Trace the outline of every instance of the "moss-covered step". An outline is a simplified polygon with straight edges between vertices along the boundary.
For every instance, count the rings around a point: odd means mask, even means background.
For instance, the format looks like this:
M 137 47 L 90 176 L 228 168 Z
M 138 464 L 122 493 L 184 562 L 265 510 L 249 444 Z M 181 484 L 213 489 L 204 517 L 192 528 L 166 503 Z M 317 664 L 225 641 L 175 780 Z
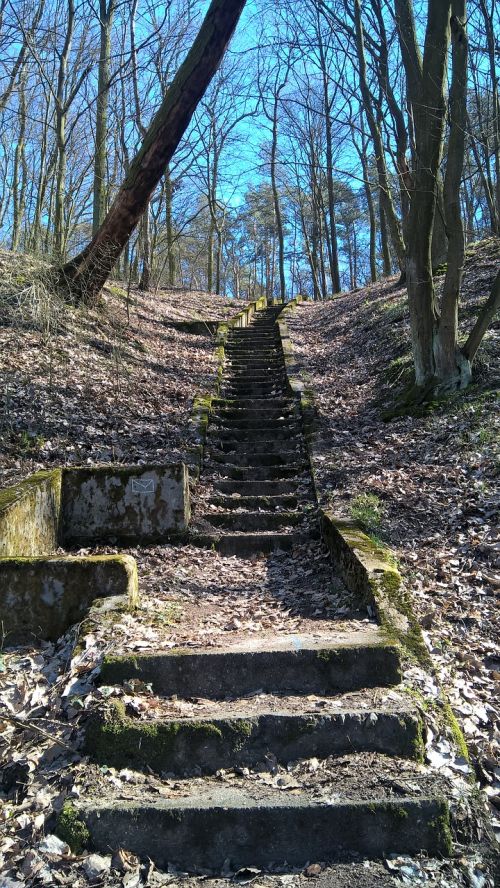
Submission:
M 241 715 L 225 715 L 222 703 L 216 718 L 144 721 L 126 716 L 123 702 L 117 700 L 88 722 L 86 730 L 86 750 L 97 763 L 119 768 L 149 768 L 158 773 L 167 772 L 182 776 L 188 773 L 214 773 L 218 770 L 244 766 L 253 767 L 264 763 L 270 753 L 281 763 L 286 764 L 291 761 L 358 752 L 373 752 L 420 760 L 424 748 L 420 716 L 407 710 L 386 711 L 382 709 L 340 710 L 331 703 L 319 713 L 286 713 L 287 697 L 280 700 L 282 711 L 245 714 L 245 701 L 240 704 Z
M 285 532 L 276 531 L 262 532 L 224 532 L 222 530 L 217 533 L 190 533 L 189 538 L 190 545 L 212 549 L 225 556 L 245 557 L 256 554 L 268 554 L 275 551 L 290 551 L 296 547 L 306 544 L 315 538 L 319 537 L 319 533 L 303 533 L 295 531 Z
M 61 469 L 41 471 L 13 486 L 0 491 L 0 557 L 45 555 L 55 552 L 59 544 L 60 504 L 61 496 Z
M 375 628 L 339 633 L 337 638 L 319 634 L 276 637 L 270 640 L 247 640 L 224 650 L 204 649 L 176 649 L 163 653 L 132 656 L 105 657 L 100 674 L 100 683 L 111 686 L 134 677 L 151 684 L 157 694 L 220 699 L 226 697 L 240 697 L 259 689 L 266 693 L 327 694 L 380 686 L 397 685 L 401 680 L 399 648 L 395 645 L 388 643 L 384 633 Z
M 112 596 L 126 596 L 131 605 L 137 603 L 138 597 L 137 563 L 131 556 L 58 557 L 0 558 L 0 617 L 8 645 L 37 639 L 55 640 L 72 625 L 82 619 L 94 599 Z
M 262 796 L 252 785 L 248 790 L 219 787 L 204 792 L 196 788 L 189 796 L 187 786 L 181 797 L 151 801 L 97 801 L 81 808 L 80 813 L 96 850 L 104 853 L 122 847 L 141 857 L 148 857 L 159 867 L 173 866 L 183 871 L 220 872 L 228 859 L 233 870 L 249 866 L 265 868 L 272 864 L 303 867 L 307 861 L 331 861 L 350 852 L 372 858 L 386 857 L 387 853 L 408 854 L 450 855 L 449 811 L 446 802 L 435 798 L 370 799 L 361 801 L 316 802 L 303 794 L 292 796 L 277 789 Z
M 64 471 L 62 490 L 62 524 L 65 543 L 69 545 L 97 541 L 102 542 L 115 541 L 135 544 L 162 541 L 186 530 L 189 522 L 190 510 L 188 475 L 187 467 L 181 463 L 168 465 L 123 466 L 107 465 L 85 468 L 68 469 Z

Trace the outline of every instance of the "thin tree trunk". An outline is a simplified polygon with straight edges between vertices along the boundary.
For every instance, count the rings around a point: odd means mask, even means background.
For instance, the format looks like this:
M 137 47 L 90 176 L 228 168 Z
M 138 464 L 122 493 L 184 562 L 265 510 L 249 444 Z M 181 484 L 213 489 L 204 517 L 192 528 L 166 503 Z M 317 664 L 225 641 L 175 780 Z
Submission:
M 19 246 L 26 202 L 26 168 L 25 145 L 26 123 L 26 104 L 25 81 L 23 75 L 20 82 L 19 97 L 19 132 L 14 159 L 13 182 L 13 220 L 11 250 L 16 251 Z
M 386 278 L 392 274 L 392 265 L 389 244 L 389 240 L 386 219 L 383 204 L 381 191 L 379 189 L 379 209 L 380 231 L 380 243 L 383 265 L 383 274 Z
M 245 0 L 212 0 L 204 21 L 191 49 L 166 93 L 162 103 L 149 128 L 140 150 L 132 162 L 128 173 L 113 202 L 102 225 L 86 248 L 63 268 L 61 278 L 68 293 L 74 300 L 91 302 L 96 299 L 149 201 L 190 121 L 196 107 L 218 67 L 245 5 Z
M 93 202 L 93 218 L 92 233 L 96 234 L 104 218 L 106 207 L 106 151 L 108 107 L 110 75 L 111 33 L 116 0 L 100 0 L 99 7 L 100 31 L 100 51 L 98 67 L 98 91 L 96 109 L 95 162 L 94 167 Z
M 363 28 L 362 24 L 360 0 L 354 0 L 354 4 L 356 39 L 356 46 L 358 62 L 359 84 L 369 128 L 375 149 L 376 161 L 383 206 L 390 232 L 393 245 L 401 272 L 404 273 L 405 263 L 405 246 L 400 223 L 397 216 L 391 193 L 388 174 L 385 159 L 385 153 L 380 129 L 375 116 L 372 105 L 372 97 L 368 86 L 364 44 Z
M 166 224 L 167 250 L 167 287 L 173 287 L 175 283 L 175 266 L 174 243 L 173 232 L 172 203 L 173 191 L 169 165 L 168 164 L 165 173 L 165 202 Z

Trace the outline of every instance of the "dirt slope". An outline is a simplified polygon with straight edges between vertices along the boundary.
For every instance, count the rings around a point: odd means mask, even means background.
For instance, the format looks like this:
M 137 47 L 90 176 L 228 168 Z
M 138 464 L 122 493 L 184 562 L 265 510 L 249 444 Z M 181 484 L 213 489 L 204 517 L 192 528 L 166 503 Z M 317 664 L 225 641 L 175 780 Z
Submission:
M 175 322 L 195 319 L 220 320 L 237 312 L 241 305 L 233 300 L 201 293 L 171 292 L 126 293 L 120 286 L 110 285 L 105 291 L 100 310 L 75 310 L 48 296 L 42 282 L 46 269 L 39 261 L 6 252 L 0 254 L 0 488 L 14 482 L 40 468 L 55 465 L 107 462 L 168 461 L 177 459 L 186 443 L 187 424 L 193 395 L 210 387 L 214 369 L 213 340 L 207 327 L 206 335 L 195 335 L 176 329 Z

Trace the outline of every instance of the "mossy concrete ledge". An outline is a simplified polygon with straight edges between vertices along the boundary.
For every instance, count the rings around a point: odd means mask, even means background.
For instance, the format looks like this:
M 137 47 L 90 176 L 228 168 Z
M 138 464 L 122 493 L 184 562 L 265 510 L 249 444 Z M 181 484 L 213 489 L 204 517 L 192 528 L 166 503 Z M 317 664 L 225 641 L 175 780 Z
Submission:
M 346 585 L 362 602 L 372 606 L 379 623 L 394 640 L 399 642 L 408 656 L 428 666 L 431 661 L 417 620 L 415 616 L 408 596 L 403 587 L 402 579 L 389 549 L 375 542 L 361 530 L 355 522 L 340 518 L 325 510 L 320 510 L 321 532 Z
M 0 559 L 0 617 L 7 645 L 31 641 L 35 638 L 42 640 L 55 640 L 72 625 L 82 619 L 94 599 L 120 595 L 126 597 L 132 606 L 138 601 L 138 582 L 136 561 L 131 557 L 110 555 L 83 557 L 17 557 Z
M 65 544 L 116 541 L 120 542 L 143 543 L 162 541 L 186 531 L 190 517 L 190 500 L 187 468 L 183 463 L 166 465 L 107 465 L 85 468 L 73 468 L 64 470 L 62 485 L 62 535 Z
M 61 490 L 61 469 L 48 471 L 41 471 L 13 486 L 0 491 L 0 557 L 19 556 L 33 556 L 54 553 L 59 545 L 59 529 Z

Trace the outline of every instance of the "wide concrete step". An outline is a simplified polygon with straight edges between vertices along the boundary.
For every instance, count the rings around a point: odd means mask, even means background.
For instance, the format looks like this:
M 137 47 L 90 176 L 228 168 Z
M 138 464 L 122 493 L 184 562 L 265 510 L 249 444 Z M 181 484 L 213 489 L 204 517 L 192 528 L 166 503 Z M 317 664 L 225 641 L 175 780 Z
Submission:
M 227 495 L 212 495 L 209 499 L 209 503 L 228 510 L 239 509 L 271 511 L 296 509 L 298 506 L 298 498 L 294 495 L 240 495 L 235 493 Z
M 288 450 L 292 449 L 296 452 L 304 448 L 302 437 L 292 430 L 285 437 L 282 431 L 277 432 L 275 439 L 268 438 L 269 432 L 263 429 L 259 433 L 253 429 L 253 437 L 235 437 L 230 429 L 211 428 L 208 432 L 207 442 L 209 446 L 228 453 L 237 452 L 237 453 L 266 454 L 280 453 L 284 449 Z
M 219 770 L 263 765 L 270 754 L 282 765 L 301 759 L 321 758 L 364 752 L 370 752 L 419 760 L 423 746 L 423 732 L 421 718 L 409 709 L 387 710 L 380 708 L 346 709 L 337 707 L 334 699 L 326 699 L 320 713 L 300 712 L 301 698 L 278 698 L 278 711 L 266 710 L 266 695 L 260 695 L 252 707 L 244 700 L 228 704 L 221 703 L 216 715 L 210 710 L 196 718 L 145 720 L 128 716 L 120 700 L 107 705 L 87 723 L 85 749 L 93 760 L 109 767 L 143 769 L 183 776 L 196 773 L 212 774 Z
M 225 368 L 233 373 L 235 369 L 240 369 L 243 371 L 257 370 L 261 369 L 280 370 L 284 370 L 284 365 L 283 356 L 279 357 L 267 358 L 263 356 L 256 355 L 245 358 L 229 357 Z
M 226 356 L 230 358 L 231 360 L 235 358 L 240 359 L 253 359 L 257 357 L 261 359 L 276 358 L 283 360 L 283 351 L 281 347 L 277 345 L 273 346 L 261 346 L 257 349 L 251 345 L 234 345 L 228 344 L 225 349 Z
M 204 477 L 210 475 L 211 471 L 216 475 L 213 479 L 214 483 L 223 479 L 246 482 L 253 481 L 280 481 L 289 479 L 306 478 L 310 478 L 310 468 L 307 462 L 296 462 L 292 464 L 280 466 L 238 466 L 221 463 L 215 463 L 212 470 L 205 465 Z
M 272 498 L 276 496 L 291 495 L 295 493 L 298 485 L 295 480 L 289 481 L 264 481 L 253 480 L 243 481 L 221 480 L 214 480 L 213 486 L 215 490 L 228 495 L 237 494 L 241 497 L 257 497 Z
M 211 424 L 208 430 L 208 434 L 221 440 L 244 443 L 255 442 L 268 442 L 277 446 L 283 446 L 293 438 L 294 444 L 303 441 L 299 425 L 295 429 L 292 424 L 290 427 L 270 430 L 264 422 L 260 428 L 244 428 L 239 425 Z
M 221 872 L 228 861 L 234 870 L 245 867 L 304 866 L 307 861 L 331 861 L 348 853 L 374 858 L 384 857 L 389 853 L 416 855 L 424 852 L 432 856 L 449 855 L 449 811 L 446 802 L 435 798 L 370 798 L 358 801 L 336 801 L 329 804 L 316 801 L 304 793 L 292 796 L 277 789 L 262 798 L 251 786 L 247 790 L 215 785 L 203 793 L 196 785 L 192 794 L 187 787 L 181 796 L 152 800 L 137 795 L 137 801 L 115 799 L 111 804 L 98 798 L 79 807 L 96 851 L 108 854 L 111 849 L 123 847 L 137 856 L 150 859 L 160 868 L 173 868 L 193 872 Z
M 258 410 L 256 411 L 269 410 L 292 409 L 297 405 L 296 399 L 289 397 L 275 397 L 274 399 L 244 398 L 232 399 L 214 398 L 212 402 L 214 411 L 221 409 L 236 410 Z
M 209 512 L 204 515 L 205 520 L 209 521 L 212 526 L 221 528 L 230 531 L 236 531 L 249 532 L 275 530 L 298 526 L 303 520 L 303 514 L 299 512 L 241 511 L 242 512 L 230 511 L 228 512 Z
M 297 417 L 293 415 L 287 416 L 278 415 L 263 422 L 259 417 L 220 417 L 216 414 L 212 414 L 210 420 L 211 426 L 224 428 L 248 430 L 256 430 L 260 432 L 264 430 L 272 430 L 273 432 L 281 430 L 288 432 L 293 429 L 300 429 L 300 423 Z
M 225 556 L 235 556 L 241 558 L 250 557 L 254 555 L 263 555 L 278 551 L 287 552 L 308 543 L 313 539 L 319 539 L 319 530 L 304 532 L 292 531 L 284 532 L 279 531 L 257 532 L 251 533 L 218 531 L 213 533 L 191 533 L 189 540 L 192 545 L 214 550 Z
M 210 648 L 176 649 L 162 653 L 135 654 L 128 656 L 106 657 L 103 662 L 99 679 L 101 684 L 112 685 L 134 678 L 150 684 L 155 693 L 170 696 L 210 698 L 240 697 L 259 689 L 262 693 L 283 694 L 330 694 L 370 687 L 397 685 L 401 679 L 400 652 L 395 644 L 388 642 L 383 632 L 377 628 L 341 632 L 335 637 L 318 632 L 313 635 L 280 636 L 270 639 L 250 638 L 222 650 Z
M 288 384 L 284 382 L 278 384 L 270 383 L 262 385 L 235 384 L 224 382 L 221 393 L 229 398 L 233 400 L 242 399 L 267 399 L 271 400 L 277 397 L 281 398 L 287 395 L 288 391 Z
M 267 407 L 262 406 L 252 407 L 246 407 L 228 406 L 223 408 L 215 407 L 211 414 L 213 418 L 222 422 L 229 419 L 236 420 L 255 420 L 265 422 L 276 419 L 280 420 L 294 418 L 299 418 L 298 406 L 294 401 L 285 406 Z
M 204 459 L 209 462 L 216 463 L 222 463 L 228 466 L 257 467 L 282 466 L 286 466 L 294 463 L 301 455 L 294 450 L 290 451 L 283 451 L 274 454 L 266 453 L 260 453 L 254 454 L 250 451 L 244 452 L 226 452 L 217 449 L 210 444 L 205 451 Z

